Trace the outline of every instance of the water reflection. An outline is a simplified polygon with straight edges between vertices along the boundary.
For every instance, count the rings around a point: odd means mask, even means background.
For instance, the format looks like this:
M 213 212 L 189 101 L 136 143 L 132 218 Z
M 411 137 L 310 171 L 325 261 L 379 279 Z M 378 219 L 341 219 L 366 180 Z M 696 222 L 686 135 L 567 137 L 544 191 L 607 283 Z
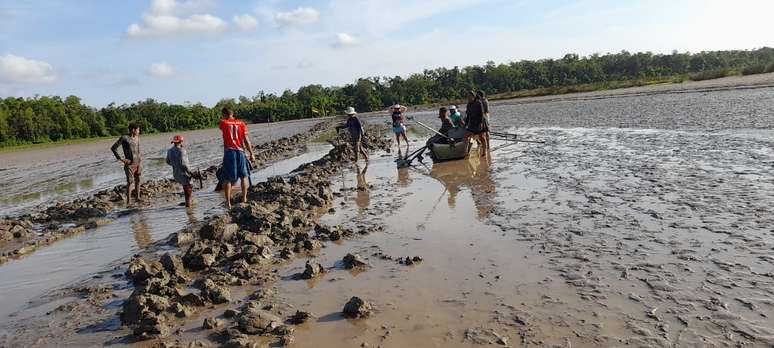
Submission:
M 478 211 L 478 216 L 483 219 L 489 216 L 493 207 L 495 192 L 495 185 L 491 175 L 491 160 L 474 156 L 470 156 L 470 158 L 446 162 L 435 163 L 430 172 L 430 176 L 440 181 L 444 186 L 448 194 L 447 201 L 450 208 L 454 208 L 456 204 L 456 198 L 460 191 L 465 187 L 469 187 L 474 202 Z
M 138 213 L 130 217 L 129 221 L 133 232 L 134 238 L 138 248 L 142 249 L 146 247 L 152 243 L 152 238 L 150 232 L 150 227 L 147 222 L 147 220 L 143 212 L 139 211 Z
M 355 167 L 357 184 L 357 192 L 356 196 L 355 201 L 359 209 L 359 212 L 362 213 L 367 209 L 370 203 L 370 191 L 369 186 L 366 180 L 366 173 L 368 168 L 368 164 L 365 165 L 361 171 L 359 167 L 356 163 Z

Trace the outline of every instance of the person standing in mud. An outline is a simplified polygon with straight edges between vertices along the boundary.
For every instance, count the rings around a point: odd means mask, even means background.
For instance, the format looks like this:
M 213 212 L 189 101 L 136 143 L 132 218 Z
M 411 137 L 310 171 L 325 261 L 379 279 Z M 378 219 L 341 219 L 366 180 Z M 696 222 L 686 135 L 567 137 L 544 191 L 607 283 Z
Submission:
M 248 150 L 250 163 L 255 160 L 252 145 L 250 141 L 246 124 L 240 120 L 236 119 L 232 110 L 225 106 L 222 110 L 223 118 L 219 126 L 222 133 L 224 147 L 223 168 L 223 185 L 227 208 L 232 209 L 231 199 L 232 187 L 239 181 L 241 181 L 242 198 L 241 202 L 246 204 L 247 198 L 249 171 L 248 166 L 250 165 L 244 152 L 246 148 Z
M 140 131 L 140 126 L 135 123 L 131 123 L 128 127 L 128 135 L 121 136 L 111 147 L 111 151 L 119 162 L 123 163 L 124 167 L 124 171 L 126 178 L 126 199 L 127 205 L 131 204 L 132 188 L 134 186 L 135 197 L 138 202 L 141 200 L 141 184 L 140 179 L 142 168 L 142 157 L 140 153 L 139 139 Z M 122 148 L 124 156 L 122 159 L 117 151 L 118 147 Z
M 354 162 L 357 162 L 359 153 L 361 154 L 366 162 L 368 162 L 369 158 L 367 153 L 363 147 L 362 142 L 365 132 L 363 125 L 357 116 L 357 113 L 353 107 L 348 107 L 345 112 L 348 117 L 346 123 L 337 129 L 346 128 L 349 132 L 351 143 L 353 147 L 354 157 Z
M 484 129 L 483 134 L 485 138 L 486 146 L 487 150 L 491 148 L 490 145 L 490 118 L 489 103 L 485 95 L 485 91 L 479 90 L 476 95 L 476 98 L 481 101 L 483 110 L 483 121 Z
M 466 118 L 465 122 L 466 126 L 466 133 L 465 142 L 471 137 L 476 137 L 479 145 L 479 150 L 481 157 L 486 156 L 488 150 L 485 135 L 486 128 L 484 121 L 484 112 L 483 103 L 476 96 L 476 94 L 471 91 L 468 95 L 468 102 L 466 110 Z
M 403 114 L 407 109 L 403 106 L 396 104 L 391 108 L 392 127 L 398 147 L 399 155 L 400 153 L 400 139 L 403 138 L 406 144 L 406 153 L 409 149 L 409 143 L 407 138 L 406 133 L 405 119 Z
M 171 142 L 174 145 L 168 151 L 166 157 L 166 163 L 173 168 L 173 176 L 175 180 L 182 185 L 185 199 L 185 207 L 191 207 L 193 186 L 191 184 L 191 179 L 196 176 L 189 170 L 189 161 L 187 153 L 184 147 L 184 137 L 176 134 Z

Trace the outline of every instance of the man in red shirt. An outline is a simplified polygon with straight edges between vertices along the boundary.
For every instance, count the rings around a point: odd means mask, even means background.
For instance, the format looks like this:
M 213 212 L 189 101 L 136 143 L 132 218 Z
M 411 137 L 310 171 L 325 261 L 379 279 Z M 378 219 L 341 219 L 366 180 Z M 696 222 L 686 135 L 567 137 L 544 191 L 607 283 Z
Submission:
M 249 177 L 248 165 L 248 161 L 243 150 L 247 149 L 251 163 L 254 159 L 253 149 L 248 134 L 248 130 L 246 124 L 239 120 L 235 119 L 233 111 L 226 107 L 222 109 L 223 119 L 220 124 L 224 146 L 223 168 L 224 190 L 227 208 L 231 209 L 231 198 L 232 186 L 241 179 L 242 199 L 243 204 L 247 202 L 248 177 Z

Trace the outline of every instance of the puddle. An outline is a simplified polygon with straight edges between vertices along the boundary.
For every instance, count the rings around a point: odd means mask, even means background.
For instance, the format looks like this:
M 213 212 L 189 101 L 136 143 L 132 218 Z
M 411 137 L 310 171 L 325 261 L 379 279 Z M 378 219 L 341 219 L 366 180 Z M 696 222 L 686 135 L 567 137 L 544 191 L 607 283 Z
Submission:
M 32 255 L 16 260 L 11 260 L 0 268 L 0 278 L 4 280 L 0 285 L 0 318 L 6 318 L 25 308 L 27 302 L 50 290 L 59 288 L 105 269 L 111 265 L 123 260 L 154 242 L 164 238 L 189 224 L 223 211 L 223 196 L 206 189 L 194 193 L 194 198 L 197 203 L 191 210 L 175 205 L 140 210 L 133 214 L 118 218 L 109 224 L 39 249 Z M 262 181 L 271 176 L 287 173 L 304 163 L 317 159 L 329 151 L 331 146 L 327 144 L 309 144 L 307 153 L 277 162 L 268 168 L 252 173 L 251 177 L 254 183 Z M 6 320 L 0 319 L 0 323 Z

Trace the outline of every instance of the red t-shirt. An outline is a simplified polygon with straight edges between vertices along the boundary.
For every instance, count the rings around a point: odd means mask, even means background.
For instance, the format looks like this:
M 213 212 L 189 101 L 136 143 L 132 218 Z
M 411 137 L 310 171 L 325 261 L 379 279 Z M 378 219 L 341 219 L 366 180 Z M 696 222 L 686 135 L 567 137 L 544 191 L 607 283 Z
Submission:
M 236 119 L 228 119 L 220 121 L 220 127 L 225 149 L 243 150 L 243 143 L 248 131 L 245 123 Z

